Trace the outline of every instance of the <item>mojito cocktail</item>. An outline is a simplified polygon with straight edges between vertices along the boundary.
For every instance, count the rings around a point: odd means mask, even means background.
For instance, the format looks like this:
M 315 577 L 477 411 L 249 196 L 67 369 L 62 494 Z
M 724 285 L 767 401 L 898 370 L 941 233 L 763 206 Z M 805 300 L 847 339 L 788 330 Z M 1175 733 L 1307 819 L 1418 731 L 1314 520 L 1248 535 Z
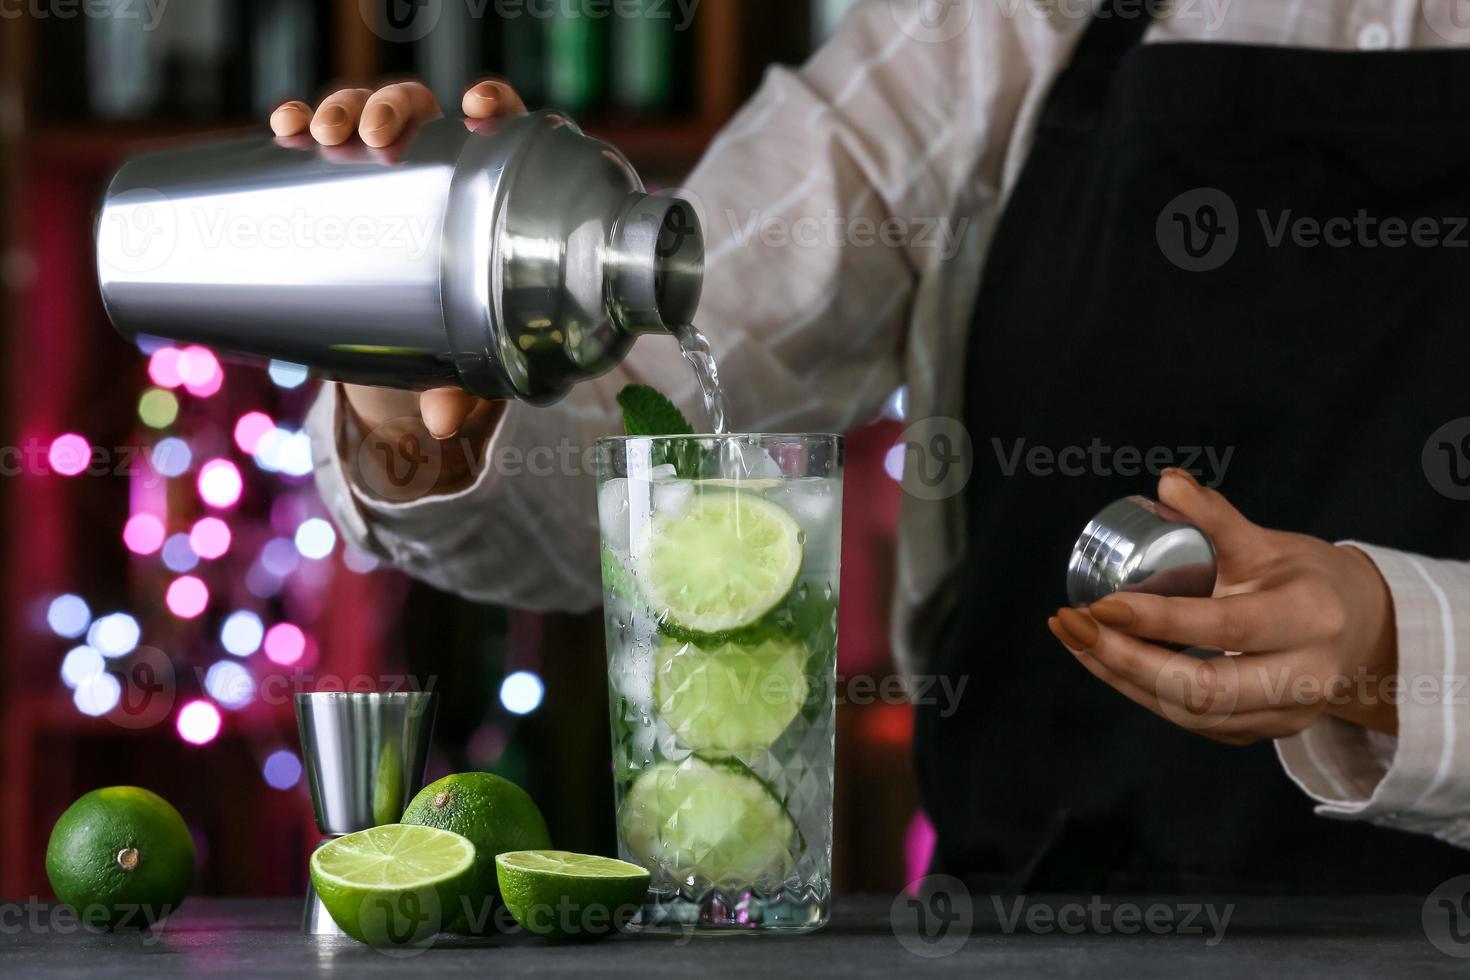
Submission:
M 643 928 L 808 930 L 824 925 L 829 912 L 833 775 L 836 636 L 839 580 L 843 442 L 838 436 L 735 435 L 608 439 L 599 446 L 599 502 L 618 835 L 622 857 L 651 869 L 651 891 L 637 925 Z

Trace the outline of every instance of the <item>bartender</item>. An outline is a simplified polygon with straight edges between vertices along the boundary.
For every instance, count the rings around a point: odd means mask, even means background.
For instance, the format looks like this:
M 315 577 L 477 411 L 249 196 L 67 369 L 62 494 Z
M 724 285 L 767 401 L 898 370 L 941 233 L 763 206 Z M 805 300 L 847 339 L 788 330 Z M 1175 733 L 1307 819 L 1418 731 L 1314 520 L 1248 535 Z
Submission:
M 919 705 L 915 747 L 924 805 L 939 832 L 935 866 L 983 889 L 1015 891 L 1425 891 L 1470 869 L 1470 711 L 1456 677 L 1470 657 L 1470 543 L 1470 506 L 1456 479 L 1470 407 L 1470 248 L 1470 57 L 1447 0 L 1236 0 L 1229 4 L 1054 5 L 888 0 L 861 4 L 805 68 L 776 70 L 715 141 L 684 192 L 702 206 L 710 247 L 699 324 L 714 345 L 736 422 L 747 431 L 844 431 L 875 416 L 894 389 L 908 387 L 909 415 L 969 436 L 972 472 L 948 497 L 911 484 L 902 520 L 894 642 L 907 673 L 971 679 L 958 706 Z M 422 395 L 328 385 L 310 417 L 322 494 L 350 540 L 429 582 L 473 599 L 543 609 L 591 609 L 601 598 L 591 474 L 496 465 L 506 448 L 583 447 L 619 429 L 614 394 L 631 381 L 655 384 L 699 419 L 699 395 L 673 341 L 643 340 L 625 366 L 550 409 L 481 402 L 457 390 Z M 1146 489 L 1138 461 L 1158 475 L 1157 495 L 1214 537 L 1221 571 L 1212 599 L 1115 596 L 1086 609 L 1055 609 L 1075 532 L 1103 502 Z M 441 112 L 422 84 L 402 82 L 279 107 L 270 120 L 278 136 L 390 149 L 408 125 Z M 421 432 L 436 478 L 406 495 L 353 448 L 372 432 Z M 463 112 L 477 120 L 524 110 L 510 85 L 487 80 L 464 95 Z M 1182 646 L 1228 651 L 1229 657 L 1181 657 Z M 859 226 L 896 232 L 858 238 Z

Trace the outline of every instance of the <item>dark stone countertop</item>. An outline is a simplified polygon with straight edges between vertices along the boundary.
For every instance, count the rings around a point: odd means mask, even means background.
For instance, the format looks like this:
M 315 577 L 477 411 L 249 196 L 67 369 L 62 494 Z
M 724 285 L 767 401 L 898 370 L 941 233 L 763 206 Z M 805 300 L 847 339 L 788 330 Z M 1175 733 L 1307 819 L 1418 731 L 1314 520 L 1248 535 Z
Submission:
M 594 975 L 695 980 L 706 976 L 897 977 L 925 973 L 948 977 L 1065 976 L 1146 978 L 1311 976 L 1350 977 L 1470 975 L 1470 929 L 1470 912 L 1446 904 L 1427 914 L 1424 896 L 1305 898 L 1030 898 L 1018 911 L 1017 900 L 975 896 L 972 916 L 949 907 L 950 928 L 937 945 L 924 945 L 913 937 L 917 911 L 888 897 L 839 898 L 830 926 L 812 935 L 689 937 L 626 935 L 591 944 L 553 945 L 521 934 L 480 940 L 443 936 L 428 950 L 383 953 L 344 939 L 312 939 L 298 933 L 299 901 L 276 899 L 191 899 L 158 932 L 94 933 L 81 929 L 67 913 L 40 904 L 0 906 L 0 976 L 26 978 L 296 977 L 316 974 L 346 977 Z M 909 946 L 947 956 L 919 956 Z

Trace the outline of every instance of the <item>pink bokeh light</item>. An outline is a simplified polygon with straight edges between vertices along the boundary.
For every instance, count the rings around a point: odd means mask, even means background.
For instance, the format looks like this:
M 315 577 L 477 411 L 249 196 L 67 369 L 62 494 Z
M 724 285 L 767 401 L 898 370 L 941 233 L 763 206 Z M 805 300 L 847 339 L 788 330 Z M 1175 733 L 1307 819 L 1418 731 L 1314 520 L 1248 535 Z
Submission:
M 207 517 L 196 522 L 190 532 L 190 545 L 195 554 L 204 559 L 211 560 L 219 558 L 227 552 L 233 538 L 229 527 L 223 520 L 213 517 Z
M 924 811 L 919 809 L 913 816 L 905 832 L 904 839 L 905 868 L 907 879 L 911 884 L 907 890 L 910 894 L 916 894 L 918 881 L 929 874 L 937 841 L 935 829 Z
M 183 384 L 184 380 L 180 372 L 180 350 L 172 347 L 162 347 L 150 357 L 148 372 L 151 380 L 160 388 L 173 389 Z
M 267 658 L 278 665 L 285 666 L 293 665 L 301 659 L 306 649 L 306 637 L 300 628 L 290 623 L 279 623 L 268 630 L 264 636 L 263 647 Z
M 186 386 L 201 386 L 210 383 L 221 371 L 218 361 L 214 354 L 206 348 L 196 345 L 192 345 L 179 352 L 177 364 L 178 375 Z
M 269 415 L 255 410 L 240 417 L 234 428 L 234 442 L 241 451 L 253 456 L 262 438 L 275 430 L 275 424 Z
M 204 612 L 209 600 L 209 591 L 204 582 L 195 576 L 187 575 L 179 578 L 170 584 L 166 594 L 166 604 L 174 615 L 184 619 L 194 619 Z
M 211 506 L 218 508 L 226 508 L 235 505 L 240 498 L 243 486 L 241 474 L 235 464 L 225 459 L 213 459 L 203 465 L 198 478 L 198 490 L 202 499 Z
M 84 473 L 90 464 L 92 449 L 91 444 L 83 437 L 74 433 L 59 435 L 51 444 L 48 453 L 48 461 L 51 468 L 57 474 L 69 477 Z
M 148 513 L 139 513 L 130 517 L 124 527 L 123 538 L 125 545 L 132 553 L 140 555 L 150 555 L 156 552 L 162 547 L 166 534 L 166 530 L 162 521 L 155 515 Z
M 204 745 L 215 739 L 220 731 L 222 720 L 219 710 L 211 703 L 204 700 L 194 700 L 185 704 L 181 709 L 176 720 L 176 728 L 179 735 L 183 740 L 195 745 Z

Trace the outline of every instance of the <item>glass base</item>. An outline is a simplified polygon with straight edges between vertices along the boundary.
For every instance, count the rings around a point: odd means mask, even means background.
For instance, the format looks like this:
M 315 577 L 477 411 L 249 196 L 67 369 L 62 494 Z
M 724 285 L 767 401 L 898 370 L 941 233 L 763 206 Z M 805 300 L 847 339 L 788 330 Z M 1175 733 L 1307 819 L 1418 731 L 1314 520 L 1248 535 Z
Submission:
M 830 899 L 812 892 L 785 891 L 769 896 L 749 891 L 727 892 L 713 889 L 700 896 L 650 894 L 630 926 L 631 930 L 643 933 L 679 935 L 698 934 L 720 935 L 769 933 L 774 934 L 798 934 L 812 932 L 826 925 L 830 916 Z

